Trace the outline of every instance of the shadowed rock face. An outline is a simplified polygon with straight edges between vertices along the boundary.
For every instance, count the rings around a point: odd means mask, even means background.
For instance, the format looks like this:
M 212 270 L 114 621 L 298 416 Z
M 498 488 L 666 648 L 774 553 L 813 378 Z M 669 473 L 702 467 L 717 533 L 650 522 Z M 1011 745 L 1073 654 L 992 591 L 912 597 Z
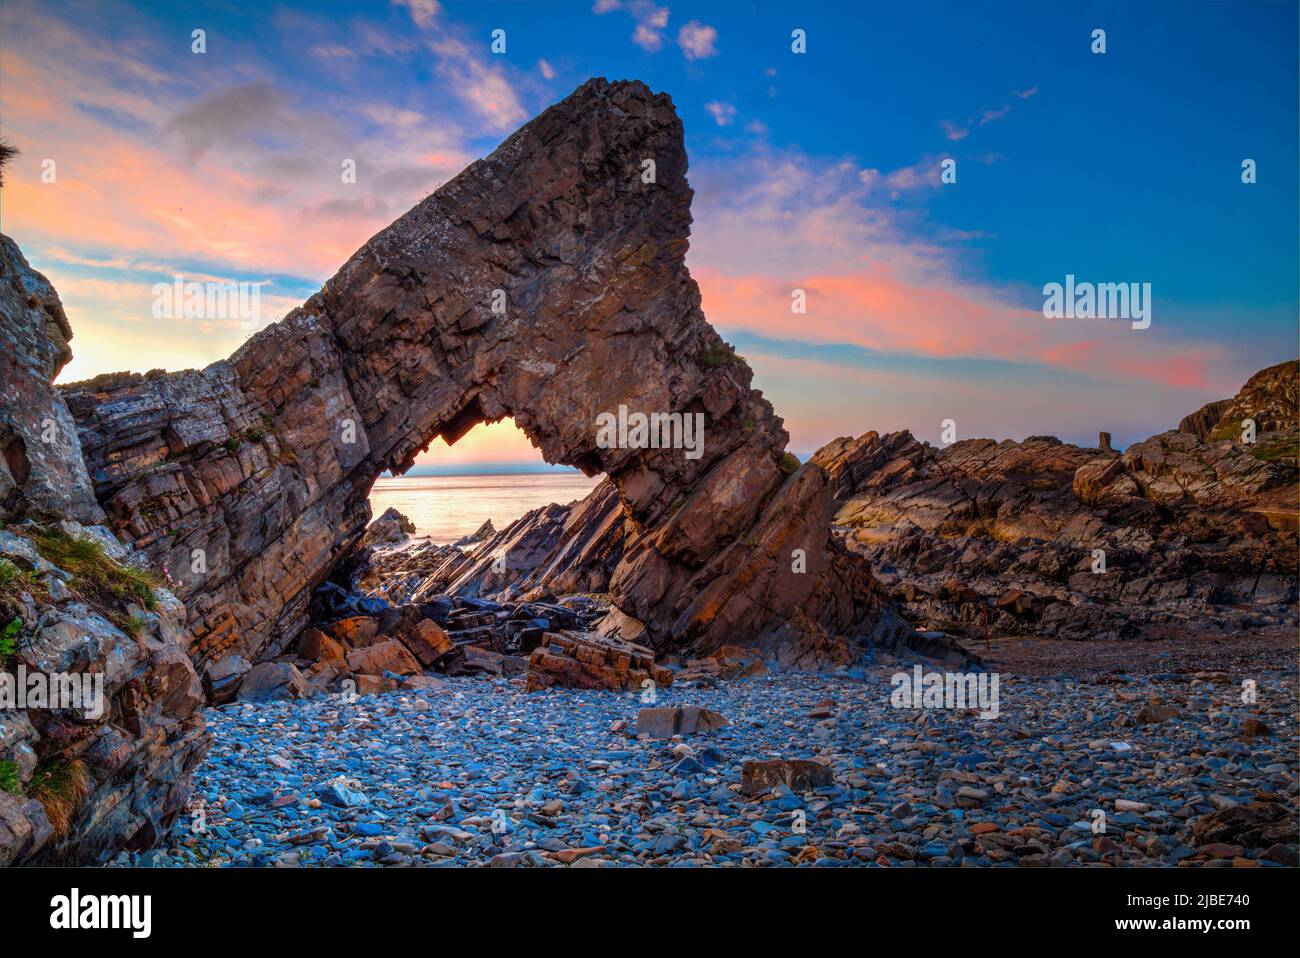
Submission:
M 197 658 L 207 664 L 232 653 L 263 660 L 283 650 L 301 628 L 310 591 L 357 542 L 369 518 L 368 492 L 381 471 L 403 472 L 436 436 L 453 442 L 478 423 L 512 417 L 548 460 L 608 474 L 626 523 L 626 541 L 609 586 L 616 609 L 605 630 L 659 648 L 707 648 L 759 638 L 841 662 L 866 635 L 895 644 L 909 631 L 881 601 L 864 563 L 830 540 L 832 503 L 824 472 L 810 465 L 787 477 L 781 461 L 787 435 L 769 403 L 750 387 L 751 371 L 718 337 L 700 311 L 700 292 L 684 266 L 691 216 L 682 128 L 669 99 L 638 84 L 591 80 L 370 240 L 308 301 L 225 360 L 200 371 L 104 376 L 66 389 L 98 497 L 118 532 L 172 572 L 191 610 Z M 631 412 L 705 415 L 703 455 L 688 459 L 683 449 L 605 449 L 597 445 L 597 416 L 625 405 Z M 795 549 L 803 550 L 806 572 L 793 572 Z M 654 163 L 654 182 L 645 183 L 646 160 Z

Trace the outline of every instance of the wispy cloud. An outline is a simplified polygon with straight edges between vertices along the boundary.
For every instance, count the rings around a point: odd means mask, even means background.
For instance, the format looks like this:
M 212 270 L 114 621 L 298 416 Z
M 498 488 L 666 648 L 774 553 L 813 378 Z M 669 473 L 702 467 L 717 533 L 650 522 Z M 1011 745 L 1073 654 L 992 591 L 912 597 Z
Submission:
M 734 122 L 737 112 L 734 105 L 718 101 L 710 101 L 705 104 L 705 109 L 719 126 L 727 126 Z
M 436 71 L 451 82 L 459 97 L 473 106 L 496 131 L 510 131 L 529 116 L 501 69 L 485 63 L 482 52 L 473 51 L 462 39 L 447 33 L 429 38 L 429 47 L 438 57 Z
M 715 46 L 718 36 L 717 30 L 713 27 L 702 23 L 696 20 L 692 20 L 681 27 L 678 33 L 678 43 L 688 61 L 694 61 L 718 55 L 718 51 Z
M 939 124 L 947 140 L 954 142 L 962 140 L 969 136 L 973 128 L 982 127 L 1002 119 L 1011 113 L 1013 108 L 1012 103 L 1006 103 L 996 107 L 983 109 L 975 116 L 963 122 L 956 122 L 946 119 L 940 120 Z M 1010 95 L 1019 100 L 1027 100 L 1037 93 L 1038 89 L 1036 85 L 1020 91 L 1011 91 Z
M 440 10 L 440 6 L 437 0 L 393 0 L 393 6 L 406 8 L 415 24 L 424 29 L 431 28 Z
M 599 16 L 614 11 L 622 11 L 633 17 L 636 23 L 632 37 L 633 42 L 649 52 L 655 52 L 662 48 L 664 40 L 663 33 L 667 26 L 670 14 L 669 8 L 660 6 L 650 0 L 597 0 L 592 11 Z
M 175 58 L 148 19 L 128 11 L 130 43 L 104 41 L 103 25 L 75 31 L 58 15 L 20 0 L 5 7 L 6 54 L 0 62 L 6 132 L 23 150 L 5 187 L 5 229 L 24 246 L 30 260 L 54 280 L 74 321 L 78 345 L 65 379 L 118 368 L 199 366 L 229 353 L 248 333 L 236 326 L 176 320 L 163 331 L 149 323 L 152 284 L 173 274 L 263 282 L 268 273 L 278 277 L 262 294 L 263 309 L 281 313 L 299 302 L 377 231 L 475 158 L 465 127 L 514 126 L 526 113 L 516 96 L 493 85 L 492 72 L 475 71 L 472 51 L 443 46 L 463 99 L 447 98 L 441 114 L 387 97 L 335 96 L 328 86 L 311 85 L 309 101 L 299 97 L 296 70 L 247 69 L 240 49 L 225 48 L 226 67 L 218 73 L 183 71 L 165 77 L 149 65 Z M 425 20 L 433 25 L 430 35 L 413 45 L 376 26 L 353 30 L 355 56 L 333 62 L 350 69 L 387 48 L 412 57 L 425 42 L 449 43 L 437 20 Z M 286 21 L 279 25 L 307 40 L 318 59 L 329 36 Z M 55 183 L 42 183 L 40 163 L 47 158 L 58 164 Z M 343 181 L 343 161 L 356 163 L 356 182 Z
M 944 132 L 945 138 L 951 141 L 959 141 L 967 137 L 970 132 L 969 127 L 956 124 L 948 120 L 941 120 L 940 125 Z
M 690 258 L 692 271 L 701 285 L 706 313 L 719 326 L 783 339 L 796 324 L 805 342 L 846 343 L 888 355 L 996 360 L 1070 372 L 1086 372 L 1100 381 L 1142 380 L 1170 389 L 1225 387 L 1241 375 L 1228 351 L 1219 344 L 1172 337 L 1158 329 L 1137 332 L 1124 323 L 1101 321 L 1059 322 L 1043 318 L 1041 290 L 1032 286 L 1006 288 L 968 278 L 960 237 L 948 232 L 942 240 L 921 238 L 913 221 L 882 200 L 876 181 L 866 183 L 854 163 L 820 161 L 792 150 L 767 150 L 746 161 L 729 161 L 725 170 L 712 164 L 697 172 L 696 220 Z M 793 289 L 806 291 L 808 312 L 794 316 L 791 307 Z M 901 182 L 930 176 L 909 167 L 882 178 Z

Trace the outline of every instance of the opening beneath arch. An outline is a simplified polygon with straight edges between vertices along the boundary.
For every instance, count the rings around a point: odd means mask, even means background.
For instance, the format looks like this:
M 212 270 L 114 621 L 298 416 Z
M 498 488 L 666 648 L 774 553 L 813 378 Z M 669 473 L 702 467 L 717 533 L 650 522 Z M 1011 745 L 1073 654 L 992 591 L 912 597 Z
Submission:
M 573 467 L 547 464 L 514 420 L 507 418 L 494 423 L 479 423 L 451 446 L 439 436 L 403 476 L 380 475 L 369 493 L 372 516 L 377 518 L 394 507 L 415 525 L 414 535 L 438 544 L 452 543 L 475 534 L 488 520 L 497 531 L 534 509 L 554 503 L 565 504 L 585 497 L 603 479 L 603 475 L 587 476 Z

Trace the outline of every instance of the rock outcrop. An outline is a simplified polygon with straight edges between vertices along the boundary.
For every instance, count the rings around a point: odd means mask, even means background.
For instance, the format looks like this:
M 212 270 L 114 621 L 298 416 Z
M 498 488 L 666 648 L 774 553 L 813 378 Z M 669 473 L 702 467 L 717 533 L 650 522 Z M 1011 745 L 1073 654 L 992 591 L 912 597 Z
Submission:
M 939 451 L 904 432 L 836 440 L 813 457 L 830 475 L 840 507 L 834 520 L 848 547 L 870 559 L 875 570 L 917 625 L 981 633 L 986 620 L 994 633 L 1036 634 L 1071 638 L 1157 636 L 1176 630 L 1183 634 L 1295 627 L 1297 620 L 1297 366 L 1295 360 L 1257 373 L 1234 399 L 1217 401 L 1183 420 L 1179 430 L 1160 434 L 1120 452 L 1071 446 L 1049 436 L 1020 441 L 965 440 Z M 1242 419 L 1256 421 L 1255 443 L 1242 442 Z
M 161 838 L 189 801 L 191 772 L 210 744 L 202 716 L 203 693 L 189 657 L 184 607 L 104 525 L 85 470 L 71 416 L 51 381 L 70 357 L 70 328 L 57 295 L 43 276 L 31 269 L 11 238 L 0 236 L 0 451 L 0 751 L 0 865 L 23 863 L 99 864 L 123 849 L 149 848 Z
M 360 543 L 361 547 L 396 544 L 405 541 L 415 530 L 415 526 L 408 518 L 395 508 L 390 508 L 368 525 Z
M 685 261 L 691 217 L 682 127 L 669 98 L 640 84 L 597 79 L 546 111 L 365 244 L 318 293 L 225 360 L 200 371 L 102 376 L 66 389 L 97 496 L 119 534 L 173 574 L 192 612 L 195 657 L 205 668 L 233 655 L 264 662 L 282 653 L 301 632 L 311 591 L 358 542 L 368 521 L 371 483 L 386 469 L 400 475 L 436 436 L 453 443 L 476 424 L 512 417 L 547 459 L 610 477 L 625 534 L 621 557 L 610 578 L 609 634 L 662 649 L 706 649 L 737 640 L 767 644 L 791 663 L 824 664 L 850 660 L 868 640 L 897 645 L 911 634 L 872 581 L 866 565 L 831 537 L 832 489 L 817 465 L 798 467 L 783 451 L 788 437 L 769 403 L 750 386 L 752 372 L 707 323 Z M 598 415 L 631 412 L 704 417 L 699 457 L 687 448 L 606 448 L 598 439 Z
M 12 238 L 0 235 L 0 495 L 0 509 L 11 515 L 52 515 L 93 524 L 104 520 L 86 473 L 77 432 L 64 401 L 51 382 L 71 358 L 72 331 L 59 298 L 45 276 L 31 268 Z

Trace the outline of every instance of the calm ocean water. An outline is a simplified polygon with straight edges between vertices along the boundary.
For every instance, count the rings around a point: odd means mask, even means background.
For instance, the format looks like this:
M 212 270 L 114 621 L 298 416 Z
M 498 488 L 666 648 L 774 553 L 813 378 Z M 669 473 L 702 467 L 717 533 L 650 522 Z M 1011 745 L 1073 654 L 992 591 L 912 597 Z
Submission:
M 585 497 L 598 483 L 600 478 L 561 473 L 465 476 L 409 476 L 377 479 L 370 497 L 372 514 L 377 517 L 390 507 L 395 507 L 413 521 L 419 535 L 429 535 L 435 543 L 448 543 L 473 533 L 489 518 L 498 531 L 530 510 L 553 503 L 566 503 Z

